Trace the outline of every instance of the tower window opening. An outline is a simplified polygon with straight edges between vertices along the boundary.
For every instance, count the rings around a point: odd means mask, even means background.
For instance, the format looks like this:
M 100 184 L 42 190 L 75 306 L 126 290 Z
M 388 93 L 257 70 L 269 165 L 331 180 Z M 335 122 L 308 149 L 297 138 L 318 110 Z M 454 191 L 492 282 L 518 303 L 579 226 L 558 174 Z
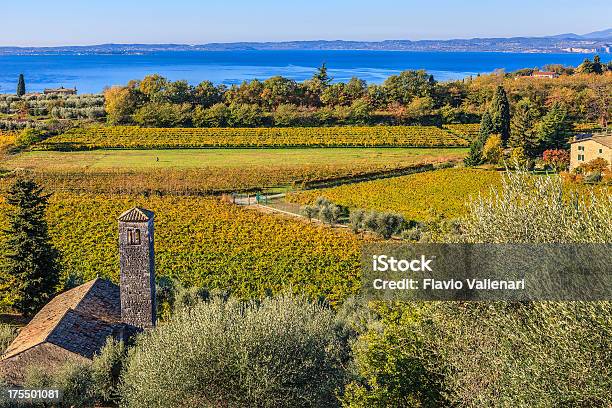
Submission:
M 141 240 L 140 231 L 139 229 L 128 229 L 127 232 L 127 241 L 128 245 L 139 245 L 141 244 Z

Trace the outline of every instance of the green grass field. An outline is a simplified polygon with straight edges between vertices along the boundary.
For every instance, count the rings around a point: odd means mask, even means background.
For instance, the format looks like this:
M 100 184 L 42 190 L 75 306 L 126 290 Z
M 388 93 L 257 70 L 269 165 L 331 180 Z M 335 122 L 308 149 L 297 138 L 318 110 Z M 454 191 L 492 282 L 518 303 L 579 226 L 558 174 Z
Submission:
M 259 189 L 271 190 L 286 189 L 294 184 L 337 178 L 363 177 L 373 173 L 409 168 L 422 164 L 458 160 L 465 155 L 467 149 L 405 148 L 352 148 L 324 149 L 318 148 L 290 149 L 213 149 L 145 150 L 103 150 L 72 152 L 33 151 L 20 154 L 2 162 L 0 168 L 7 170 L 25 169 L 41 184 L 51 191 L 75 191 L 105 193 L 162 193 L 182 195 L 212 194 Z M 7 178 L 3 184 L 11 183 Z
M 464 156 L 468 149 L 446 148 L 309 148 L 305 149 L 221 149 L 207 150 L 187 149 L 165 150 L 102 150 L 73 152 L 33 151 L 23 153 L 6 161 L 2 166 L 10 169 L 19 168 L 42 170 L 73 170 L 90 169 L 95 170 L 122 169 L 138 170 L 168 168 L 234 167 L 257 166 L 303 166 L 330 165 L 362 167 L 366 166 L 379 167 L 394 167 L 414 164 L 419 162 L 458 159 Z

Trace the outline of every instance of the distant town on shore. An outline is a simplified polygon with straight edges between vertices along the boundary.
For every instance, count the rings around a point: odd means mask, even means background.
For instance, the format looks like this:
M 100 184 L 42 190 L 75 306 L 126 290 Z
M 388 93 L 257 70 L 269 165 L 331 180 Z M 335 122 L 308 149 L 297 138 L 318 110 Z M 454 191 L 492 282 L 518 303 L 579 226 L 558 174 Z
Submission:
M 539 37 L 483 38 L 436 40 L 415 40 L 354 41 L 336 40 L 292 41 L 276 42 L 246 42 L 191 44 L 110 44 L 75 46 L 39 47 L 0 47 L 0 55 L 55 54 L 134 54 L 164 51 L 225 51 L 248 50 L 376 50 L 393 51 L 496 52 L 543 53 L 612 53 L 612 28 L 580 35 L 571 33 Z

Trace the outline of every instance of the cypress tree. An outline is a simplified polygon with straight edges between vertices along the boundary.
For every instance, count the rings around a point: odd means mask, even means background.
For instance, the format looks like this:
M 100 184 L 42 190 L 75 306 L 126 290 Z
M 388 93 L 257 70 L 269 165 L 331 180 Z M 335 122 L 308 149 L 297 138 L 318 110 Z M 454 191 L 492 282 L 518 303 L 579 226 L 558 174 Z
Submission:
M 17 88 L 17 96 L 21 97 L 21 96 L 25 95 L 26 91 L 25 81 L 24 76 L 25 75 L 21 74 L 19 76 Z
M 535 126 L 536 122 L 537 114 L 529 100 L 523 99 L 516 104 L 514 115 L 512 116 L 511 123 L 511 131 L 508 145 L 513 148 L 522 147 L 527 155 L 531 157 L 535 156 L 537 153 L 538 143 Z
M 476 166 L 482 164 L 484 161 L 482 153 L 483 151 L 484 145 L 489 136 L 492 134 L 494 129 L 490 114 L 487 112 L 485 112 L 482 117 L 478 136 L 472 141 L 468 155 L 464 160 L 465 165 L 470 166 Z
M 56 292 L 56 288 L 59 282 L 59 253 L 50 242 L 47 224 L 44 218 L 48 197 L 36 183 L 30 180 L 19 179 L 10 187 L 7 198 L 7 203 L 13 207 L 9 222 L 9 229 L 4 232 L 8 235 L 7 246 L 7 272 L 11 282 L 13 305 L 15 310 L 27 316 L 33 315 L 48 302 Z
M 502 144 L 506 147 L 510 134 L 510 107 L 506 92 L 500 84 L 497 88 L 491 103 L 489 111 L 494 128 L 492 133 L 500 134 L 502 140 Z
M 602 74 L 603 72 L 603 66 L 600 59 L 599 55 L 596 55 L 594 58 L 592 66 L 593 68 L 593 72 L 597 74 Z

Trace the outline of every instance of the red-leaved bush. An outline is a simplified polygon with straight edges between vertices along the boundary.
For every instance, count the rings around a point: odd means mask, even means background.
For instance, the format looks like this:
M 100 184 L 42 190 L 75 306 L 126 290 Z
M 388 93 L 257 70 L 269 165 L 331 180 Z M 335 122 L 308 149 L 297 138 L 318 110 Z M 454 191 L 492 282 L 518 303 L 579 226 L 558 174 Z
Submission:
M 570 159 L 570 155 L 567 150 L 559 149 L 550 149 L 543 152 L 543 160 L 545 164 L 549 166 L 555 171 L 565 170 L 569 167 Z

